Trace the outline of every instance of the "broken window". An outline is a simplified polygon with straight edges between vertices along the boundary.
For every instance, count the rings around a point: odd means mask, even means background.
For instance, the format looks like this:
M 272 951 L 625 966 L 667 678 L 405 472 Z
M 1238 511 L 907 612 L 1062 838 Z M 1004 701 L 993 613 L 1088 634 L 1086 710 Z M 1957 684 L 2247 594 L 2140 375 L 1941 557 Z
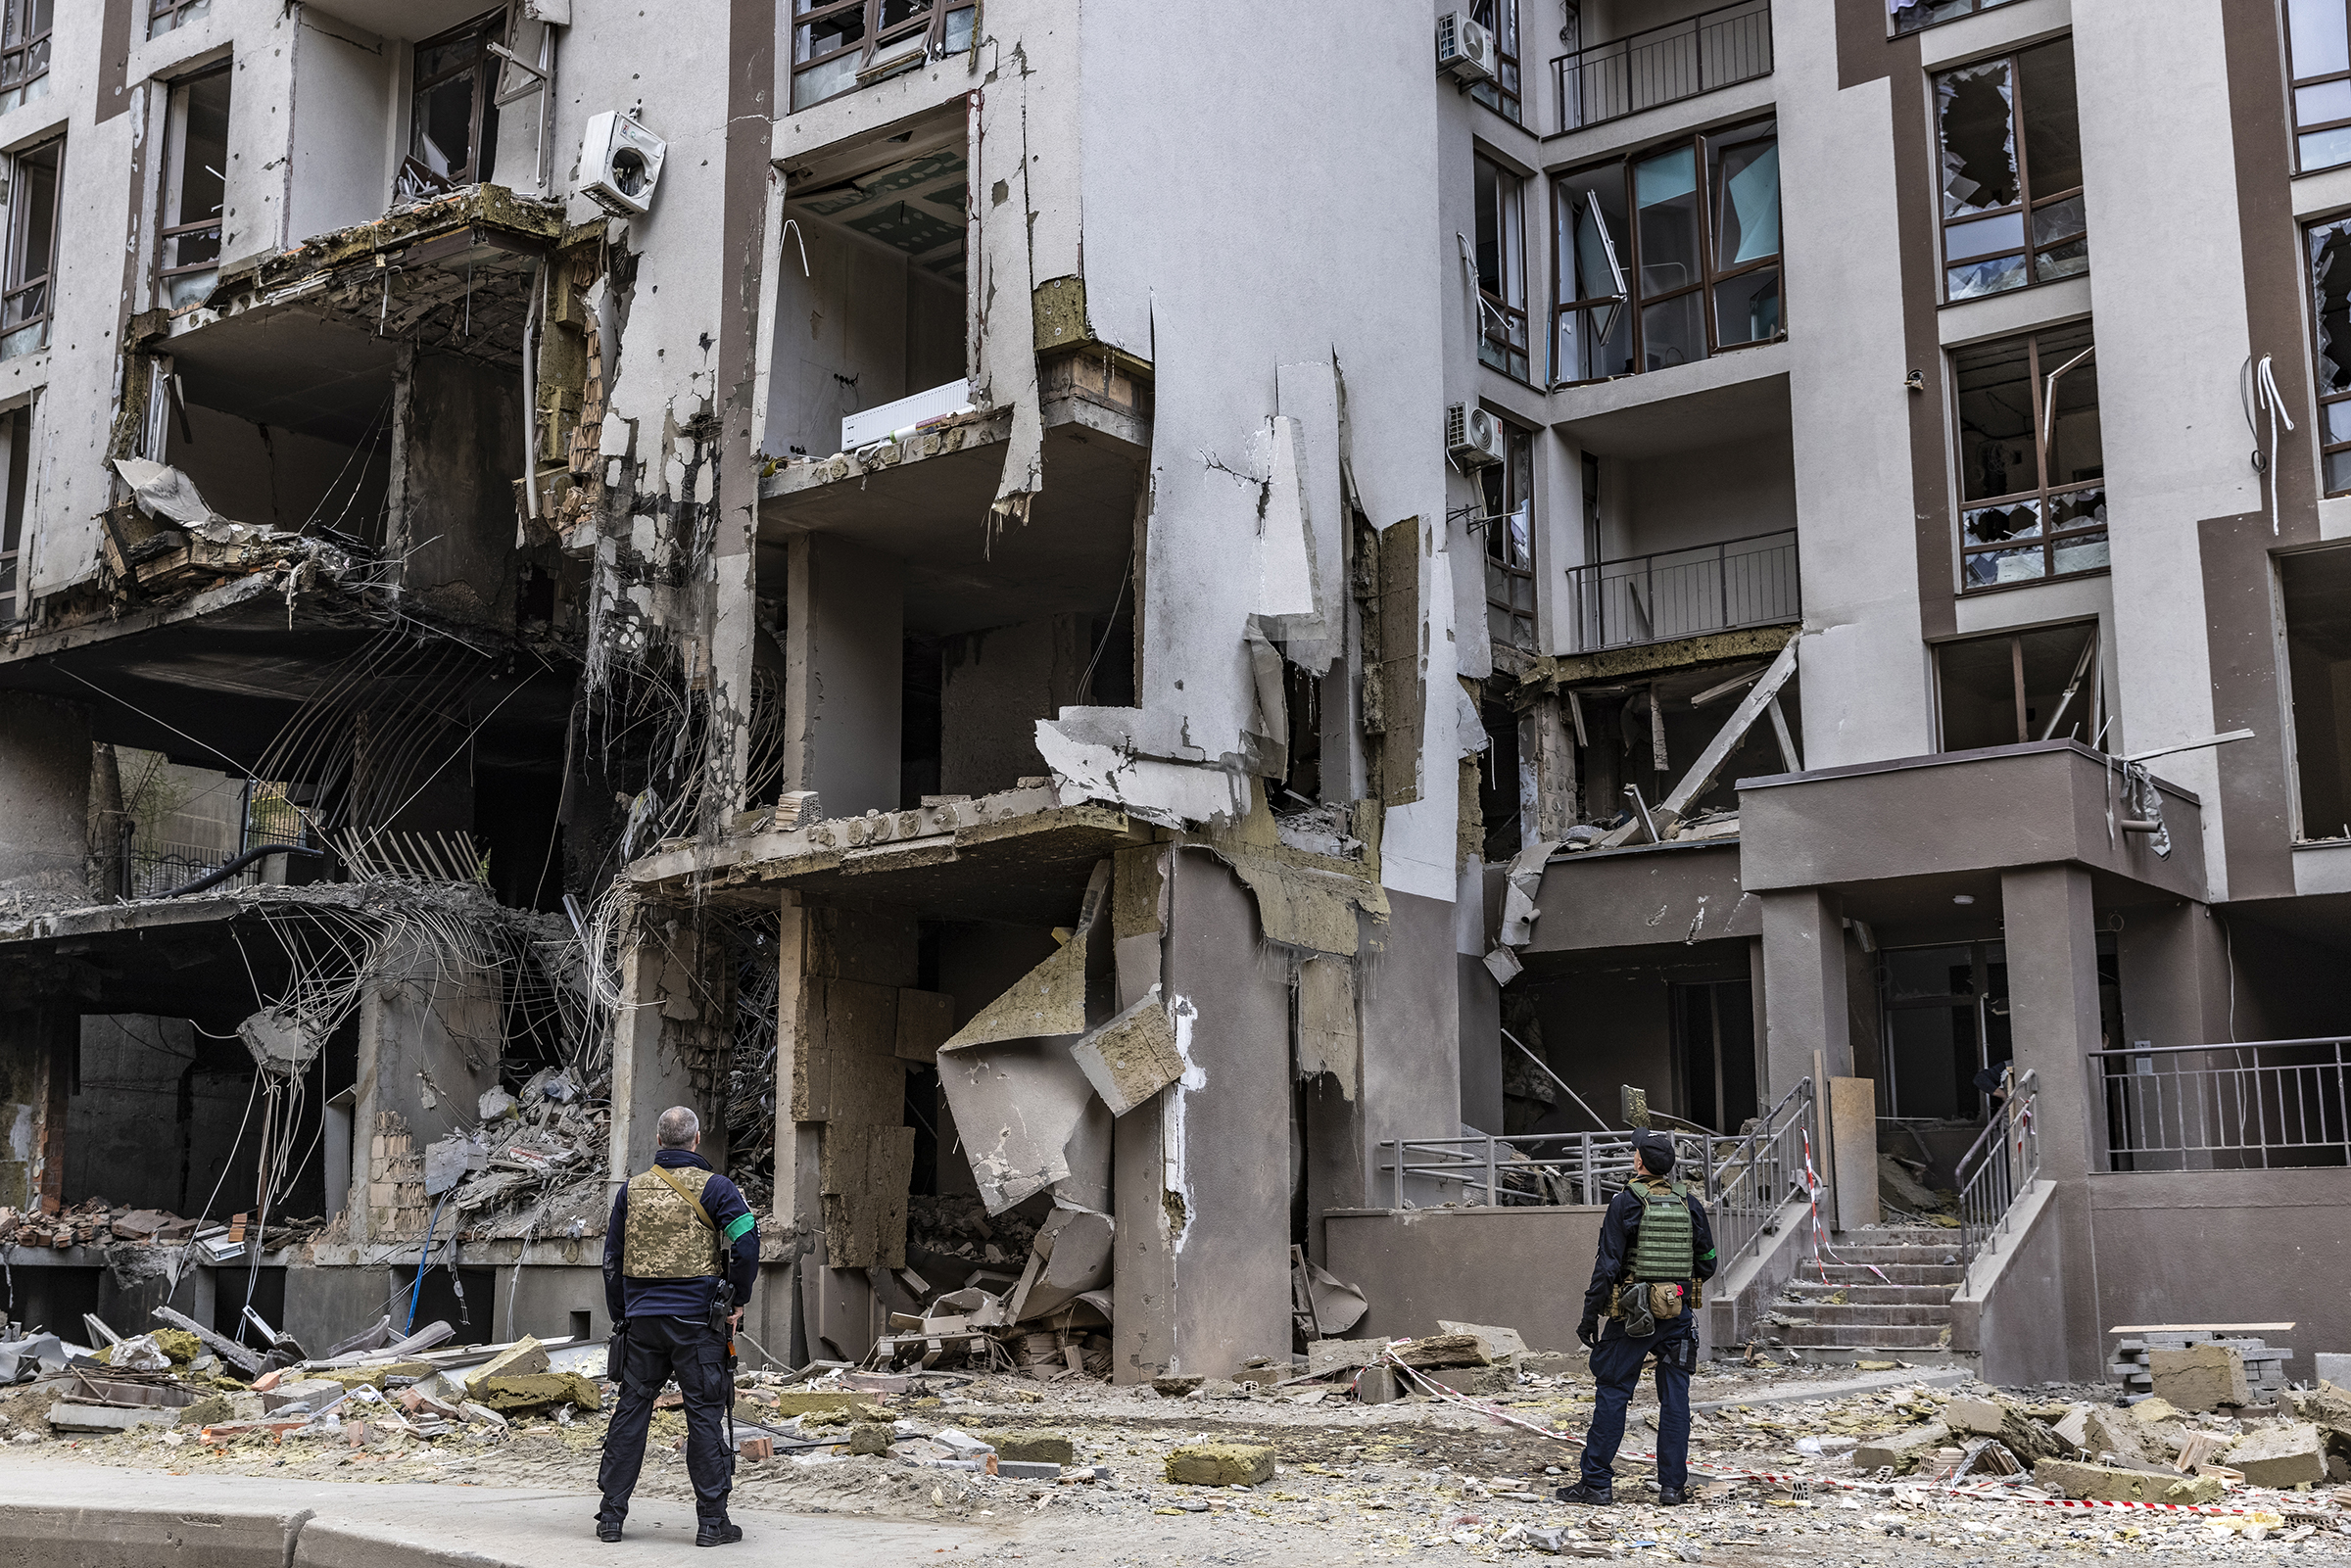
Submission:
M 1939 74 L 1935 79 L 1942 174 L 1942 209 L 1946 295 L 1957 301 L 2087 273 L 2089 263 L 2071 38 L 2060 38 L 2028 50 Z
M 961 53 L 973 47 L 977 14 L 975 0 L 793 0 L 792 110 L 798 111 L 927 61 Z
M 1554 381 L 1585 381 L 1664 368 L 1785 336 L 1780 264 L 1780 183 L 1775 122 L 1767 121 L 1689 140 L 1561 176 L 1555 189 L 1558 309 L 1554 345 Z
M 0 11 L 0 114 L 45 96 L 48 92 L 54 0 L 0 0 L 5 9 Z
M 157 37 L 187 24 L 209 13 L 210 0 L 151 0 L 149 37 Z
M 2306 172 L 2351 163 L 2351 28 L 2346 28 L 2351 13 L 2344 0 L 2286 0 L 2286 14 L 2289 68 L 2298 168 Z
M 4 471 L 4 510 L 0 510 L 0 628 L 19 620 L 22 597 L 20 568 L 31 459 L 31 409 L 23 405 L 0 415 L 0 471 Z
M 2007 3 L 2009 0 L 1887 0 L 1893 34 L 1897 36 Z
M 503 29 L 504 10 L 491 13 L 415 46 L 409 160 L 447 189 L 486 182 L 493 177 L 499 114 L 495 97 L 500 61 L 491 49 Z
M 60 136 L 16 156 L 9 188 L 6 267 L 0 274 L 0 360 L 46 348 L 54 303 L 53 276 L 59 234 L 59 190 L 65 142 Z
M 2319 432 L 2326 494 L 2351 493 L 2351 218 L 2311 226 L 2306 233 L 2313 298 L 2313 324 L 2316 337 L 2315 371 L 2322 426 Z
M 2280 555 L 2278 559 L 2279 590 L 2289 688 L 2292 767 L 2298 810 L 2297 836 L 2304 840 L 2351 838 L 2351 550 L 2340 546 Z
M 175 84 L 170 93 L 166 151 L 166 176 L 156 262 L 158 293 L 166 308 L 175 310 L 201 303 L 212 292 L 220 253 L 231 73 L 225 65 Z
M 2074 739 L 2099 748 L 2107 727 L 2096 621 L 1943 643 L 1936 649 L 1942 751 L 1971 750 L 2049 739 Z
M 1533 523 L 1533 433 L 1502 420 L 1507 458 L 1476 470 L 1483 512 L 1479 520 L 1485 543 L 1485 576 L 1489 635 L 1497 644 L 1536 652 L 1534 566 L 1532 548 Z
M 1495 42 L 1498 70 L 1496 79 L 1474 85 L 1471 96 L 1515 122 L 1522 122 L 1517 0 L 1471 0 L 1471 19 L 1490 33 Z
M 2094 346 L 2088 321 L 1953 351 L 1950 356 L 1957 413 L 1963 592 L 2105 569 L 2109 563 Z
M 1482 156 L 1475 159 L 1476 264 L 1479 295 L 1479 359 L 1524 382 L 1529 375 L 1524 232 L 1524 179 Z

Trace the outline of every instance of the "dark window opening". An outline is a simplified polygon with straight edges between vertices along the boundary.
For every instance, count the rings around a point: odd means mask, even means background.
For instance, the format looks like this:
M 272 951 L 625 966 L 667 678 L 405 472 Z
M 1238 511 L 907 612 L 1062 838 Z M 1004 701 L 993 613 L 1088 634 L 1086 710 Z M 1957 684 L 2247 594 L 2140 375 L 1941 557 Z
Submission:
M 901 667 L 900 809 L 917 809 L 926 797 L 940 794 L 943 748 L 943 642 L 939 639 L 917 636 L 904 640 Z
M 1475 84 L 1470 96 L 1513 121 L 1523 123 L 1518 12 L 1516 0 L 1471 0 L 1470 19 L 1489 31 L 1495 41 L 1498 69 L 1497 79 Z
M 2351 838 L 2351 549 L 2329 548 L 2279 556 L 2278 567 L 2289 683 L 2293 769 L 2298 807 L 2297 836 L 2305 841 Z
M 1485 704 L 1480 710 L 1488 744 L 1479 756 L 1479 798 L 1483 835 L 1481 858 L 1488 864 L 1500 864 L 1517 855 L 1523 843 L 1521 759 L 1517 717 L 1509 708 L 1496 704 Z
M 1880 1064 L 1878 1097 L 1880 1115 L 1902 1119 L 1981 1118 L 1988 1101 L 1977 1086 L 1978 1074 L 2002 1068 L 2012 1057 L 2004 942 L 1978 942 L 1928 948 L 1889 949 L 1881 952 L 1878 969 L 1884 1043 Z
M 415 46 L 409 158 L 403 184 L 415 179 L 427 190 L 445 190 L 486 182 L 493 178 L 499 115 L 495 99 L 501 62 L 490 47 L 500 39 L 504 14 L 502 9 Z
M 60 225 L 59 192 L 65 144 L 62 136 L 16 156 L 8 201 L 9 230 L 5 271 L 0 274 L 0 360 L 47 347 L 50 322 L 54 309 L 54 280 Z
M 1284 658 L 1282 664 L 1288 726 L 1287 744 L 1287 774 L 1280 784 L 1288 798 L 1279 809 L 1315 805 L 1322 799 L 1321 738 L 1323 675 L 1313 673 Z
M 2094 345 L 2088 321 L 1953 351 L 1950 356 L 1958 425 L 1962 592 L 2107 569 L 2109 554 Z
M 1958 751 L 2067 737 L 2099 748 L 2107 724 L 2096 622 L 1943 643 L 1937 650 L 1942 750 Z
M 1780 266 L 1780 177 L 1775 122 L 1767 121 L 1692 139 L 1561 176 L 1555 185 L 1556 315 L 1553 381 L 1577 382 L 1664 369 L 1786 336 Z
M 976 0 L 793 0 L 792 111 L 801 110 L 924 62 L 965 52 L 973 46 L 977 15 Z
M 1530 652 L 1537 651 L 1533 535 L 1533 433 L 1502 421 L 1507 443 L 1507 460 L 1477 469 L 1481 513 L 1478 522 L 1484 541 L 1486 600 L 1489 636 L 1498 644 Z
M 1522 381 L 1529 379 L 1529 368 L 1524 229 L 1524 179 L 1487 159 L 1475 158 L 1476 261 L 1479 308 L 1478 351 L 1481 361 Z
M 1934 81 L 1942 161 L 1942 213 L 1946 297 L 1957 301 L 2083 274 L 2089 268 L 2073 50 L 2070 38 L 2061 38 L 2028 50 L 1938 74 Z
M 1751 980 L 1733 980 L 1673 984 L 1673 1020 L 1681 1056 L 1684 1117 L 1725 1134 L 1737 1133 L 1746 1121 L 1757 1115 L 1755 1046 Z
M 2351 219 L 2310 226 L 2306 238 L 2312 291 L 2315 339 L 2315 378 L 2318 396 L 2324 490 L 2330 495 L 2351 492 Z
M 230 69 L 225 65 L 172 86 L 168 120 L 165 184 L 156 261 L 159 302 L 173 311 L 199 304 L 210 294 L 217 274 L 221 244 L 231 81 Z
M 4 510 L 0 510 L 0 628 L 17 620 L 28 607 L 21 599 L 20 569 L 24 529 L 27 477 L 31 464 L 31 408 L 20 407 L 0 415 L 0 464 L 5 466 Z

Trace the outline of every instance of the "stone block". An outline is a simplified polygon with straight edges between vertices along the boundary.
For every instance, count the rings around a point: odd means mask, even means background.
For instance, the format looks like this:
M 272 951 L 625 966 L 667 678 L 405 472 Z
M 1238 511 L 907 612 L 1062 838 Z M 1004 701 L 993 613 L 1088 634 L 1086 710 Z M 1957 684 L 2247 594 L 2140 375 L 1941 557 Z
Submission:
M 2096 1500 L 2183 1504 L 2199 1504 L 2217 1501 L 2224 1487 L 2219 1477 L 2170 1477 L 2157 1473 L 2045 1458 L 2034 1466 L 2034 1485 L 2056 1496 Z
M 1271 1480 L 1275 1473 L 1275 1453 L 1271 1446 L 1230 1443 L 1182 1444 L 1171 1451 L 1165 1465 L 1165 1479 L 1171 1484 L 1204 1486 L 1255 1486 Z
M 2330 1383 L 2342 1388 L 2351 1388 L 2351 1353 L 2316 1353 L 2314 1358 L 2315 1376 L 2322 1385 Z
M 319 1407 L 316 1402 L 332 1399 L 343 1391 L 343 1383 L 318 1377 L 291 1381 L 281 1380 L 261 1395 L 263 1413 L 271 1414 L 290 1405 L 303 1405 L 310 1408 Z
M 1307 1348 L 1307 1375 L 1321 1376 L 1336 1370 L 1366 1366 L 1380 1358 L 1387 1342 L 1377 1339 L 1355 1340 L 1328 1339 L 1309 1342 Z
M 1951 1438 L 1950 1430 L 1942 1421 L 1932 1421 L 1903 1431 L 1863 1439 L 1853 1451 L 1853 1463 L 1857 1470 L 1867 1473 L 1890 1466 L 1895 1474 L 1906 1474 Z
M 1414 1340 L 1398 1349 L 1397 1355 L 1408 1366 L 1423 1369 L 1430 1368 L 1490 1365 L 1495 1358 L 1493 1347 L 1477 1335 L 1464 1333 L 1429 1336 Z
M 2224 1464 L 2241 1473 L 2249 1485 L 2282 1489 L 2324 1482 L 2327 1477 L 2325 1443 L 2316 1424 L 2298 1421 L 2260 1426 L 2246 1433 L 2223 1455 Z
M 1438 1328 L 1442 1334 L 1467 1334 L 1482 1340 L 1489 1347 L 1490 1354 L 1496 1357 L 1525 1353 L 1528 1349 L 1520 1333 L 1512 1328 L 1438 1319 Z
M 466 1372 L 464 1380 L 468 1390 L 477 1392 L 492 1378 L 547 1373 L 551 1368 L 546 1351 L 534 1337 L 526 1336 L 481 1366 Z
M 1381 1404 L 1394 1402 L 1401 1397 L 1399 1387 L 1399 1375 L 1393 1366 L 1385 1363 L 1366 1367 L 1359 1373 L 1354 1385 L 1356 1397 L 1363 1404 Z
M 1952 1400 L 1943 1406 L 1942 1416 L 1944 1424 L 1954 1432 L 1980 1436 L 1999 1436 L 2004 1418 L 2003 1408 L 1996 1401 L 1962 1398 Z
M 2134 1420 L 2150 1427 L 2178 1419 L 2182 1412 L 2168 1401 L 2158 1396 L 2137 1402 L 2129 1407 L 2129 1414 Z
M 1519 1369 L 1531 1375 L 1555 1377 L 1580 1375 L 1588 1372 L 1590 1363 L 1589 1353 L 1573 1352 L 1531 1351 L 1517 1357 Z
M 475 1401 L 493 1411 L 533 1410 L 567 1402 L 581 1409 L 594 1410 L 600 1406 L 600 1392 L 598 1385 L 576 1373 L 539 1372 L 496 1376 L 468 1385 Z
M 849 1450 L 852 1455 L 877 1455 L 888 1453 L 894 1435 L 893 1425 L 886 1422 L 867 1422 L 853 1426 L 849 1438 Z
M 975 1434 L 995 1449 L 999 1458 L 1032 1462 L 1047 1462 L 1064 1466 L 1076 1463 L 1075 1444 L 1067 1432 L 1047 1429 L 1012 1429 Z
M 1419 1376 L 1463 1396 L 1484 1398 L 1509 1392 L 1516 1386 L 1516 1372 L 1511 1366 L 1446 1368 L 1420 1372 Z M 1417 1392 L 1425 1392 L 1414 1385 Z
M 354 1367 L 325 1369 L 313 1373 L 310 1379 L 333 1382 L 348 1387 L 367 1386 L 382 1391 L 388 1380 L 417 1381 L 432 1376 L 435 1369 L 425 1362 L 392 1362 Z
M 2168 1447 L 2147 1428 L 2113 1409 L 2092 1406 L 2085 1416 L 2083 1447 L 2094 1454 L 2112 1453 L 2121 1461 L 2135 1461 L 2168 1457 Z M 2160 1455 L 2151 1450 L 2160 1447 L 2167 1451 Z
M 2219 1345 L 2203 1344 L 2177 1350 L 2151 1349 L 2147 1354 L 2154 1395 L 2183 1411 L 2208 1411 L 2224 1406 L 2251 1403 L 2241 1353 Z
M 868 1416 L 879 1413 L 871 1395 L 811 1391 L 786 1390 L 777 1391 L 777 1403 L 770 1412 L 779 1420 L 824 1411 L 851 1412 Z
M 2281 1408 L 2295 1418 L 2338 1430 L 2346 1439 L 2351 1439 L 2351 1393 L 2327 1380 L 2322 1380 L 2318 1388 L 2310 1391 L 2280 1391 L 2279 1400 Z

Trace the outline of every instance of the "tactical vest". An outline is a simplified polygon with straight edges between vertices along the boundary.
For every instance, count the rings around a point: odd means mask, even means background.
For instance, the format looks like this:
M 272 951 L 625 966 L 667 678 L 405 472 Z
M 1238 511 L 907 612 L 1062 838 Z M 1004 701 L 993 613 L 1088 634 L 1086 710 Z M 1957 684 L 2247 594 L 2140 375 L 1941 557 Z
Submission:
M 1627 1277 L 1644 1281 L 1687 1281 L 1693 1277 L 1695 1254 L 1694 1228 L 1681 1184 L 1668 1180 L 1654 1180 L 1644 1183 L 1637 1180 L 1630 1189 L 1643 1198 L 1644 1208 Z
M 622 1274 L 640 1279 L 715 1277 L 719 1275 L 717 1233 L 655 1169 L 636 1175 L 626 1185 L 628 1200 L 622 1259 Z M 669 1170 L 699 1200 L 712 1174 L 708 1169 L 683 1165 Z

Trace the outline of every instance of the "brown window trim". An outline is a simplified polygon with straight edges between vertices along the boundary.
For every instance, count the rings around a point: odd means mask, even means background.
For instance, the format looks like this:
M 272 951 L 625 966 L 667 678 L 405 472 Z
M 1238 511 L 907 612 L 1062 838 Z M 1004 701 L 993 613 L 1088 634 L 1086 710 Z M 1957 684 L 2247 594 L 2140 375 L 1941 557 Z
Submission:
M 1781 249 L 1764 258 L 1718 270 L 1708 145 L 1743 141 L 1768 127 L 1776 148 L 1777 128 L 1775 117 L 1678 137 L 1558 173 L 1551 177 L 1553 295 L 1555 302 L 1550 346 L 1553 387 L 1590 385 L 1655 371 L 1637 369 L 1617 375 L 1572 378 L 1561 375 L 1560 325 L 1571 311 L 1600 309 L 1619 302 L 1614 295 L 1568 300 L 1564 268 L 1574 265 L 1572 242 L 1560 240 L 1560 192 L 1565 179 L 1613 166 L 1621 166 L 1625 184 L 1626 233 L 1619 239 L 1617 261 L 1629 290 L 1620 303 L 1629 313 L 1633 363 L 1643 360 L 1643 315 L 1652 308 L 1696 293 L 1702 297 L 1707 359 L 1783 341 L 1789 336 L 1784 229 Z M 1697 282 L 1652 296 L 1642 294 L 1634 170 L 1638 164 L 1683 145 L 1693 149 L 1698 176 L 1701 276 Z M 1726 281 L 1774 269 L 1780 269 L 1780 322 L 1772 337 L 1722 344 L 1712 295 Z
M 154 261 L 156 305 L 167 306 L 170 279 L 206 272 L 216 272 L 220 263 L 220 241 L 223 236 L 224 214 L 175 224 L 165 224 L 161 218 L 169 212 L 174 196 L 173 185 L 180 171 L 166 166 L 158 191 L 159 203 L 157 240 Z M 214 256 L 201 261 L 166 266 L 166 258 L 178 254 L 177 240 L 209 232 L 215 237 Z M 226 76 L 233 68 L 233 62 L 224 60 L 216 66 L 168 82 L 168 104 L 180 90 L 212 76 Z M 168 108 L 167 112 L 167 149 L 169 145 Z
M 1531 654 L 1542 651 L 1534 575 L 1535 487 L 1533 451 L 1534 433 L 1489 404 L 1484 405 L 1505 431 L 1507 454 L 1503 462 L 1476 470 L 1477 513 L 1469 526 L 1481 532 L 1488 640 Z M 1516 503 L 1523 501 L 1528 511 L 1528 536 L 1524 562 L 1512 561 L 1512 542 L 1507 522 Z M 1502 504 L 1499 512 L 1489 511 L 1484 475 L 1498 468 L 1501 472 Z M 1526 641 L 1494 637 L 1494 621 L 1498 611 L 1507 624 L 1526 623 Z M 1524 496 L 1512 496 L 1513 468 L 1522 452 L 1525 460 Z M 1517 610 L 1511 595 L 1513 583 L 1526 584 L 1527 608 Z M 1495 598 L 1498 585 L 1507 596 Z
M 2302 262 L 2311 305 L 2311 342 L 2314 395 L 2318 404 L 2316 436 L 2320 453 L 2322 495 L 2351 495 L 2351 381 L 2338 390 L 2328 389 L 2319 365 L 2327 355 L 2325 298 L 2318 269 L 2320 237 L 2332 230 L 2343 244 L 2342 266 L 2351 275 L 2351 217 L 2339 215 L 2303 225 Z M 2351 276 L 2347 275 L 2344 290 L 2346 301 L 2343 352 L 2351 355 Z M 2337 486 L 2328 484 L 2329 457 L 2343 456 L 2344 482 Z M 2343 439 L 2332 439 L 2333 430 L 2343 430 Z
M 1521 35 L 1523 18 L 1519 15 L 1518 0 L 1472 0 L 1471 19 L 1489 29 L 1495 41 L 1499 70 L 1497 80 L 1477 84 L 1471 91 L 1470 97 L 1514 124 L 1524 127 L 1523 97 L 1524 80 L 1521 54 L 1510 48 L 1511 41 Z M 1511 24 L 1507 29 L 1499 24 L 1507 11 Z M 1503 83 L 1515 80 L 1515 87 Z
M 46 0 L 5 0 L 0 6 L 0 95 L 12 92 L 20 94 L 14 108 L 26 101 L 23 95 L 36 82 L 46 78 L 50 71 L 55 4 L 51 3 L 43 15 L 40 30 L 25 37 L 19 34 L 31 24 L 33 10 L 43 6 Z
M 176 29 L 196 18 L 191 13 L 200 14 L 209 10 L 210 0 L 152 0 L 148 22 L 148 37 L 153 38 Z
M 2292 146 L 2292 166 L 2296 172 L 2309 172 L 2351 165 L 2351 139 L 2346 140 L 2344 156 L 2327 163 L 2312 164 L 2304 162 L 2304 138 L 2329 131 L 2351 129 L 2351 116 L 2304 124 L 2300 119 L 2299 97 L 2305 91 L 2339 82 L 2351 82 L 2351 69 L 2304 77 L 2298 74 L 2293 62 L 2293 32 L 2290 10 L 2281 4 L 2279 15 L 2286 68 L 2289 129 Z M 2345 12 L 2351 15 L 2351 0 L 2346 0 Z
M 1901 26 L 1892 7 L 1888 12 L 1889 42 L 1913 35 L 1919 32 L 2009 4 L 2015 0 L 1917 0 L 1918 8 L 1931 10 L 1952 7 L 1945 15 L 1932 16 L 1909 26 Z
M 2021 62 L 2026 55 L 2061 42 L 2071 51 L 2070 33 L 1935 72 L 1929 79 L 1930 103 L 1936 103 L 1938 86 L 1944 78 L 1995 65 L 2004 66 L 2008 74 L 2010 134 L 2015 151 L 2019 201 L 1994 208 L 1972 210 L 1954 218 L 1943 211 L 1945 201 L 1940 178 L 1937 182 L 1939 250 L 1943 253 L 1940 288 L 1945 304 L 1965 303 L 2089 275 L 2087 248 L 2080 269 L 2044 278 L 2040 274 L 2044 255 L 2079 242 L 2087 247 L 2087 223 L 2047 240 L 2036 240 L 2034 218 L 2085 194 L 2081 184 L 2045 193 L 2036 191 L 2032 182 L 2032 154 L 2025 132 L 2025 91 Z M 2014 248 L 1977 254 L 1955 263 L 1947 257 L 1949 230 L 2017 214 L 2022 243 Z M 2023 283 L 1954 298 L 1951 292 L 1952 273 L 1959 265 L 1972 268 L 2017 257 L 2025 258 Z M 1938 113 L 1934 147 L 1938 159 L 1943 157 L 1943 132 Z
M 936 59 L 942 54 L 948 19 L 955 13 L 977 11 L 977 0 L 795 0 L 789 20 L 792 81 L 787 113 L 795 113 L 862 89 L 868 83 L 852 75 L 847 85 L 806 103 L 798 102 L 797 78 L 805 72 L 831 64 L 853 50 L 861 55 L 860 72 L 883 47 L 899 44 L 920 30 L 925 35 L 924 57 Z M 805 59 L 800 57 L 802 30 L 817 23 L 854 13 L 862 17 L 858 39 Z M 927 6 L 918 30 L 914 15 L 904 15 L 885 28 L 884 16 L 900 7 L 918 3 Z M 977 18 L 973 37 L 977 39 Z
M 411 73 L 408 94 L 409 117 L 408 153 L 406 171 L 451 190 L 482 182 L 487 121 L 493 109 L 502 59 L 490 50 L 491 43 L 500 42 L 506 11 L 500 7 L 413 45 L 412 57 L 420 58 L 426 51 L 471 39 L 476 43 L 470 59 L 429 78 Z M 473 96 L 470 111 L 467 160 L 462 168 L 454 168 L 445 175 L 433 175 L 416 154 L 418 106 L 431 89 L 470 73 L 473 77 Z
M 1498 247 L 1507 252 L 1511 244 L 1509 207 L 1514 203 L 1516 211 L 1515 257 L 1502 255 L 1505 285 L 1515 276 L 1518 296 L 1515 302 L 1487 290 L 1478 278 L 1477 343 L 1479 363 L 1523 384 L 1531 385 L 1531 337 L 1530 291 L 1526 265 L 1526 215 L 1528 179 L 1510 166 L 1481 152 L 1473 160 L 1492 171 L 1502 209 L 1495 214 Z
M 1958 588 L 1963 596 L 2061 580 L 2084 578 L 2111 570 L 2111 518 L 2084 522 L 2063 530 L 2053 527 L 2053 503 L 2066 498 L 2105 493 L 2108 483 L 2103 477 L 2053 485 L 2048 480 L 2049 446 L 2048 376 L 2071 371 L 2095 356 L 2094 332 L 2089 349 L 2048 363 L 2041 356 L 2042 337 L 2089 323 L 2072 320 L 1945 352 L 1947 361 L 1971 349 L 2022 339 L 2026 346 L 2037 485 L 2032 489 L 1971 499 L 1966 498 L 1964 478 L 1957 486 Z M 1978 545 L 1969 543 L 1967 526 L 1970 514 L 2029 504 L 2036 509 L 2038 531 L 2030 541 L 2012 537 Z M 2019 551 L 2039 547 L 2042 571 L 2037 576 L 2005 582 L 1969 583 L 1969 559 Z M 2062 546 L 2091 543 L 2094 539 L 2108 542 L 2108 561 L 2095 566 L 2058 571 L 2057 550 Z M 1954 368 L 1951 438 L 1953 459 L 1962 462 L 1964 433 L 1959 424 L 1961 406 Z
M 26 403 L 0 413 L 0 424 L 9 427 L 9 455 L 4 475 L 0 475 L 0 628 L 23 618 L 26 595 L 21 576 L 31 453 L 32 404 Z
M 55 285 L 62 229 L 66 138 L 62 133 L 15 155 L 11 160 L 5 268 L 0 268 L 0 343 L 38 325 L 40 342 L 26 352 L 39 352 L 49 346 L 48 325 L 55 311 Z M 23 176 L 26 162 L 55 150 L 46 267 L 39 275 L 21 274 L 30 181 Z M 37 291 L 38 309 L 25 309 L 24 302 Z
M 1944 660 L 1953 650 L 2006 641 L 2018 744 L 2029 744 L 2040 739 L 2076 738 L 2095 752 L 2105 750 L 2107 713 L 2102 622 L 2095 617 L 2086 621 L 2068 621 L 1940 641 L 1932 644 L 1935 692 L 1936 751 L 1976 749 L 1949 745 Z M 2058 635 L 2080 632 L 2086 639 L 2076 666 L 2075 700 L 2042 722 L 2031 714 L 2025 673 L 2024 638 L 2042 633 Z M 2033 733 L 2036 722 L 2048 733 L 2044 736 Z

